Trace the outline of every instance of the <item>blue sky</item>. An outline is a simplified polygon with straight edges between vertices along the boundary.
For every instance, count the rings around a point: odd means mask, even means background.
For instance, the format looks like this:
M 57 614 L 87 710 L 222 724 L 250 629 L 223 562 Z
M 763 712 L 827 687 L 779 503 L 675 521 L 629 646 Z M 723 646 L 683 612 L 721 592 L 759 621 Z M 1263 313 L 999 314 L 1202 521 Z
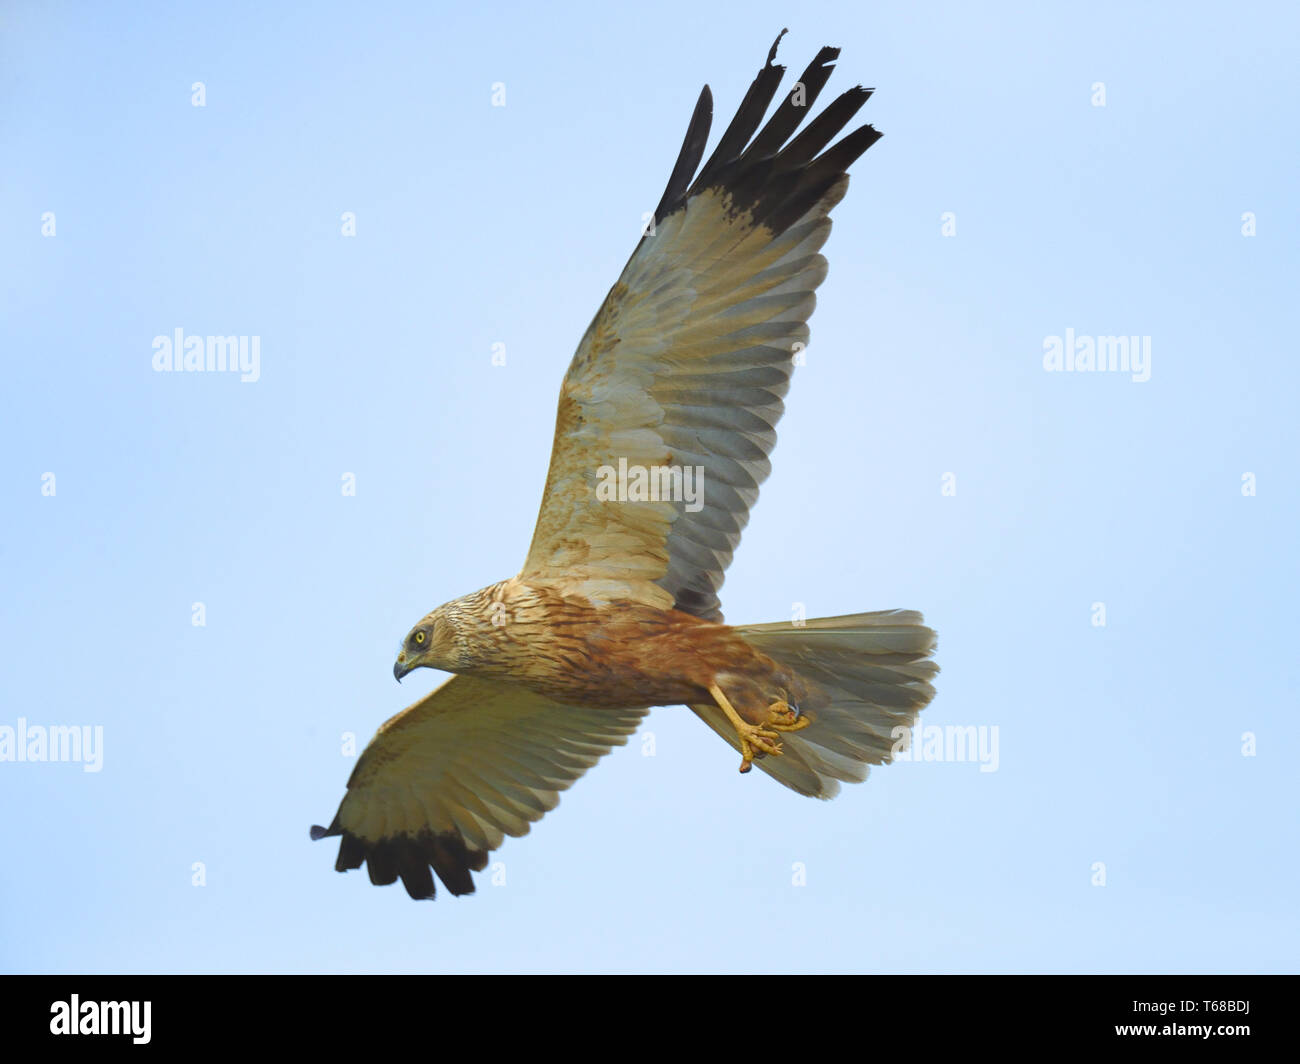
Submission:
M 1300 21 L 1292 6 L 759 3 L 744 13 L 671 2 L 636 11 L 595 4 L 204 6 L 7 4 L 0 15 L 0 337 L 7 385 L 0 392 L 0 723 L 102 727 L 102 765 L 0 762 L 0 970 L 48 971 L 1295 971 L 1300 954 L 1297 676 L 1297 79 Z M 780 59 L 797 73 L 823 43 L 844 48 L 828 94 L 860 82 L 879 89 L 862 114 L 886 134 L 859 162 L 835 223 L 806 365 L 796 373 L 770 477 L 723 589 L 728 619 L 743 623 L 905 606 L 939 629 L 939 692 L 922 723 L 998 730 L 998 770 L 952 761 L 896 763 L 824 804 L 736 771 L 735 755 L 684 708 L 667 708 L 565 795 L 558 810 L 498 852 L 506 883 L 427 905 L 333 869 L 335 843 L 310 843 L 307 827 L 332 817 L 354 760 L 340 751 L 442 679 L 422 671 L 397 688 L 390 671 L 400 638 L 432 606 L 516 572 L 532 533 L 563 368 L 663 189 L 701 84 L 713 87 L 716 138 L 783 25 Z M 260 377 L 153 372 L 153 338 L 175 331 L 259 337 Z M 1066 335 L 1149 337 L 1150 375 L 1045 371 L 1044 345 Z

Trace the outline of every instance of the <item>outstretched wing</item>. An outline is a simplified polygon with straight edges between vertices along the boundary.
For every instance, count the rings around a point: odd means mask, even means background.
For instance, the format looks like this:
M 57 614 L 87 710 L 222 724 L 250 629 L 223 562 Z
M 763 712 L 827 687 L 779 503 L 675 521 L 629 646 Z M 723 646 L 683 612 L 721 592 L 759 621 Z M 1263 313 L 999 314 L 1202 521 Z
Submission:
M 819 251 L 831 231 L 828 213 L 847 191 L 847 167 L 881 136 L 868 124 L 828 147 L 871 94 L 860 86 L 845 92 L 793 137 L 829 76 L 839 49 L 823 48 L 757 135 L 785 69 L 774 65 L 775 43 L 737 113 L 697 176 L 711 120 L 711 94 L 705 86 L 654 221 L 590 325 L 562 384 L 552 459 L 534 538 L 521 575 L 527 580 L 568 586 L 594 599 L 627 598 L 720 621 L 717 592 L 766 475 L 796 351 L 809 340 L 807 323 L 828 264 Z M 688 499 L 689 471 L 702 477 L 702 493 Z M 649 500 L 638 497 L 637 470 L 645 470 Z M 619 468 L 629 471 L 619 492 Z
M 474 892 L 471 872 L 484 869 L 488 852 L 500 846 L 505 835 L 521 836 L 560 800 L 558 796 L 614 746 L 624 744 L 640 723 L 646 709 L 610 710 L 564 706 L 519 687 L 458 675 L 383 724 L 361 756 L 349 780 L 347 792 L 328 830 L 314 825 L 311 837 L 342 836 L 335 869 L 346 872 L 368 862 L 371 883 L 388 886 L 399 878 L 413 899 L 433 898 L 436 892 L 431 869 L 454 896 Z

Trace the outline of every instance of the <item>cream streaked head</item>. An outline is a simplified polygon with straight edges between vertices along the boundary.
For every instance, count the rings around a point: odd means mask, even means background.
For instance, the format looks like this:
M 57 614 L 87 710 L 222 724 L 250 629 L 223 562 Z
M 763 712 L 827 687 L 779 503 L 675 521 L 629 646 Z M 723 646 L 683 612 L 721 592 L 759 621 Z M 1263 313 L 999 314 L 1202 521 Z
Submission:
M 456 611 L 452 608 L 458 604 L 453 602 L 439 607 L 420 620 L 405 637 L 396 659 L 393 672 L 398 681 L 417 668 L 426 667 L 451 672 L 457 672 L 463 663 L 462 643 L 457 637 Z
M 491 647 L 499 633 L 491 622 L 492 595 L 501 584 L 489 587 L 443 604 L 424 617 L 410 631 L 404 639 L 393 669 L 395 678 L 399 680 L 417 668 L 426 667 L 461 674 L 474 671 L 492 657 Z

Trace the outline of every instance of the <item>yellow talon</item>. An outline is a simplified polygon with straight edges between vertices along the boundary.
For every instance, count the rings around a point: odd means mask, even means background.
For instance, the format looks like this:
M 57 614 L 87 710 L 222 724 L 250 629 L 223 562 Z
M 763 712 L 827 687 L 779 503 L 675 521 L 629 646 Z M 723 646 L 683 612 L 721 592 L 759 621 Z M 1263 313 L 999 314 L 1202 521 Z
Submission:
M 749 772 L 755 759 L 769 754 L 778 756 L 783 752 L 777 731 L 772 729 L 780 726 L 772 724 L 761 726 L 751 724 L 741 718 L 719 687 L 715 684 L 709 688 L 711 695 L 735 728 L 740 742 L 742 761 L 739 771 L 743 774 Z M 780 730 L 799 730 L 797 726 Z
M 786 693 L 782 691 L 781 698 L 768 707 L 769 715 L 767 726 L 778 731 L 787 732 L 799 731 L 809 726 L 812 722 L 809 718 L 799 715 L 790 705 L 787 699 Z

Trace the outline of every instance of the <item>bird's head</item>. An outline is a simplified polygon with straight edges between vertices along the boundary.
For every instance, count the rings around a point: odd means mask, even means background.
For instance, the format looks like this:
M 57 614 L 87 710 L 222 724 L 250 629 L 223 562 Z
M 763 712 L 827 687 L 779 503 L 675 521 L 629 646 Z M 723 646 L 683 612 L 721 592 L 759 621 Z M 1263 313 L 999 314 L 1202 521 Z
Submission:
M 454 619 L 447 606 L 442 606 L 424 617 L 406 636 L 397 656 L 393 671 L 395 678 L 399 681 L 416 668 L 427 667 L 454 672 L 461 663 L 460 643 L 456 636 L 457 628 Z

